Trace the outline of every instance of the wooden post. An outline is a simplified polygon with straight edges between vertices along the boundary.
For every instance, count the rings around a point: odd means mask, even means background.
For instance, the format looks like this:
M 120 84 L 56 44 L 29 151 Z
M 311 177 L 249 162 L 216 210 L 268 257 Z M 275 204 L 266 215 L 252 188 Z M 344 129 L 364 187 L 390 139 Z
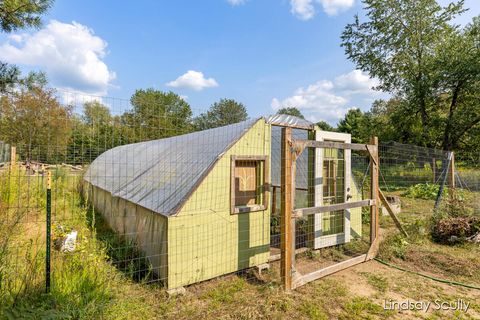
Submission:
M 10 160 L 10 167 L 13 168 L 15 166 L 16 162 L 16 147 L 14 146 L 11 147 Z
M 291 142 L 292 130 L 289 126 L 282 129 L 281 152 L 281 230 L 281 277 L 284 286 L 284 290 L 288 292 L 292 290 L 292 228 L 291 218 L 292 216 L 292 159 Z
M 453 198 L 455 190 L 455 168 L 454 153 L 455 152 L 451 151 L 451 157 L 448 175 L 449 193 L 450 198 Z
M 433 184 L 436 184 L 436 160 L 434 157 L 432 160 L 432 166 L 433 182 L 432 180 Z
M 276 215 L 277 208 L 276 204 L 277 200 L 277 194 L 276 196 L 277 187 L 273 186 L 272 187 L 272 200 L 271 211 L 271 215 Z
M 374 146 L 370 154 L 371 174 L 371 199 L 375 200 L 375 204 L 370 207 L 370 220 L 371 224 L 370 229 L 370 237 L 371 245 L 373 245 L 375 241 L 378 236 L 379 230 L 379 211 L 378 207 L 380 203 L 379 198 L 379 168 L 378 145 L 378 137 L 371 137 L 370 144 Z

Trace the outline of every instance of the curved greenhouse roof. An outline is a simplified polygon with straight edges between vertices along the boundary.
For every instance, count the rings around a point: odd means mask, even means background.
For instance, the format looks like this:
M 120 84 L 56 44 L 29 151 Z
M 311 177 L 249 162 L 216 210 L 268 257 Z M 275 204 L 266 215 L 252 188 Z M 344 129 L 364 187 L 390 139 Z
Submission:
M 89 167 L 84 176 L 84 180 L 97 187 L 109 192 L 114 196 L 122 198 L 157 213 L 167 216 L 174 215 L 188 198 L 221 156 L 251 128 L 260 119 L 254 119 L 226 126 L 173 137 L 121 146 L 108 150 L 95 159 Z

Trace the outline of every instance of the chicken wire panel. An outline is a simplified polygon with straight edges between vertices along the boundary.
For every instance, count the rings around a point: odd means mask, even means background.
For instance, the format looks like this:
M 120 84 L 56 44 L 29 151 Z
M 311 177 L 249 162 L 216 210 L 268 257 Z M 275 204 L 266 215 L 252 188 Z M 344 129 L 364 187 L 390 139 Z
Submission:
M 405 188 L 417 184 L 440 184 L 447 173 L 448 156 L 448 152 L 440 150 L 422 147 L 413 145 L 409 145 L 393 142 L 391 143 L 381 143 L 379 147 L 380 167 L 380 181 L 383 186 L 388 189 Z
M 95 270 L 93 281 L 113 291 L 124 278 L 143 290 L 161 290 L 193 285 L 192 290 L 230 279 L 232 274 L 239 275 L 253 285 L 260 283 L 279 284 L 279 216 L 270 211 L 280 208 L 280 128 L 263 120 L 252 120 L 226 127 L 195 133 L 166 111 L 154 114 L 149 123 L 127 121 L 125 111 L 133 110 L 130 101 L 105 97 L 100 98 L 112 115 L 107 120 L 101 112 L 85 115 L 84 104 L 96 98 L 65 94 L 63 107 L 71 109 L 69 117 L 50 118 L 51 125 L 42 139 L 16 143 L 16 165 L 9 166 L 11 148 L 5 147 L 3 155 L 5 164 L 0 167 L 0 188 L 2 220 L 2 240 L 11 235 L 7 280 L 29 278 L 35 289 L 43 290 L 45 247 L 45 199 L 47 172 L 52 174 L 52 288 L 59 288 L 74 270 Z M 387 190 L 403 189 L 418 183 L 439 183 L 444 176 L 446 152 L 398 144 L 382 144 L 380 148 L 380 185 Z M 351 237 L 349 242 L 314 250 L 310 242 L 317 236 L 309 219 L 297 219 L 295 227 L 296 259 L 299 272 L 305 274 L 364 254 L 369 247 L 370 213 L 367 207 L 355 215 L 351 209 Z M 309 206 L 314 195 L 311 150 L 306 150 L 296 162 L 296 209 Z M 352 151 L 351 158 L 351 201 L 370 199 L 369 157 L 364 153 Z M 347 195 L 342 191 L 342 155 L 331 153 L 323 166 L 326 188 L 323 192 L 336 204 Z M 478 176 L 473 169 L 457 167 L 457 188 L 478 188 Z M 334 236 L 344 229 L 344 212 L 326 214 L 322 224 Z M 240 160 L 239 166 L 249 164 L 249 170 L 232 175 L 232 156 L 267 156 L 269 169 L 257 159 Z M 293 128 L 294 139 L 308 139 L 307 122 L 303 129 Z M 239 212 L 232 215 L 232 197 L 244 197 L 250 200 L 236 202 Z M 72 131 L 67 135 L 60 135 L 63 125 L 68 122 Z M 258 276 L 255 269 L 269 266 L 272 271 Z M 263 197 L 263 188 L 271 185 L 277 187 Z M 236 190 L 238 177 L 247 181 Z M 269 171 L 269 177 L 263 178 L 263 170 Z M 171 215 L 173 208 L 179 208 L 177 215 Z M 97 185 L 88 178 L 95 177 Z M 337 180 L 336 186 L 328 183 Z

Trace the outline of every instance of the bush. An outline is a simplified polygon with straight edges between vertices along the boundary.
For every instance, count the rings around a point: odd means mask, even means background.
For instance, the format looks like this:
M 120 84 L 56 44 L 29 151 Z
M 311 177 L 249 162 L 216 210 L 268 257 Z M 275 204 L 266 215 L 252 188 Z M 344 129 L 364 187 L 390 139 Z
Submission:
M 419 199 L 431 200 L 435 200 L 438 194 L 439 190 L 439 185 L 426 183 L 427 184 L 417 184 L 413 186 L 411 186 L 401 195 L 407 197 Z

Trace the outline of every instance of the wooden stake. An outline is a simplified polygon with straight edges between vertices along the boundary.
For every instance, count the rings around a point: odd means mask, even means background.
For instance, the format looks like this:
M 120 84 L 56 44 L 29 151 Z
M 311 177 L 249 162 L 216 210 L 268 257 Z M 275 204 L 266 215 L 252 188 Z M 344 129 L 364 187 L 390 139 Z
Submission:
M 16 147 L 14 146 L 11 147 L 10 162 L 10 167 L 13 168 L 15 166 L 16 162 Z
M 436 184 L 436 160 L 434 157 L 432 160 L 432 169 L 433 179 L 432 183 L 435 184 Z
M 292 225 L 291 220 L 293 207 L 292 202 L 292 152 L 291 147 L 292 139 L 292 130 L 289 126 L 282 129 L 281 152 L 282 157 L 281 162 L 281 278 L 282 278 L 285 291 L 290 292 L 292 288 Z
M 449 195 L 451 199 L 454 197 L 455 189 L 455 159 L 453 150 L 451 153 L 451 157 L 448 175 L 449 191 Z
M 384 206 L 387 210 L 397 227 L 405 237 L 408 237 L 408 233 L 406 231 L 403 227 L 400 221 L 396 215 L 395 214 L 385 196 L 383 193 L 380 189 L 378 189 L 379 193 L 379 196 Z

